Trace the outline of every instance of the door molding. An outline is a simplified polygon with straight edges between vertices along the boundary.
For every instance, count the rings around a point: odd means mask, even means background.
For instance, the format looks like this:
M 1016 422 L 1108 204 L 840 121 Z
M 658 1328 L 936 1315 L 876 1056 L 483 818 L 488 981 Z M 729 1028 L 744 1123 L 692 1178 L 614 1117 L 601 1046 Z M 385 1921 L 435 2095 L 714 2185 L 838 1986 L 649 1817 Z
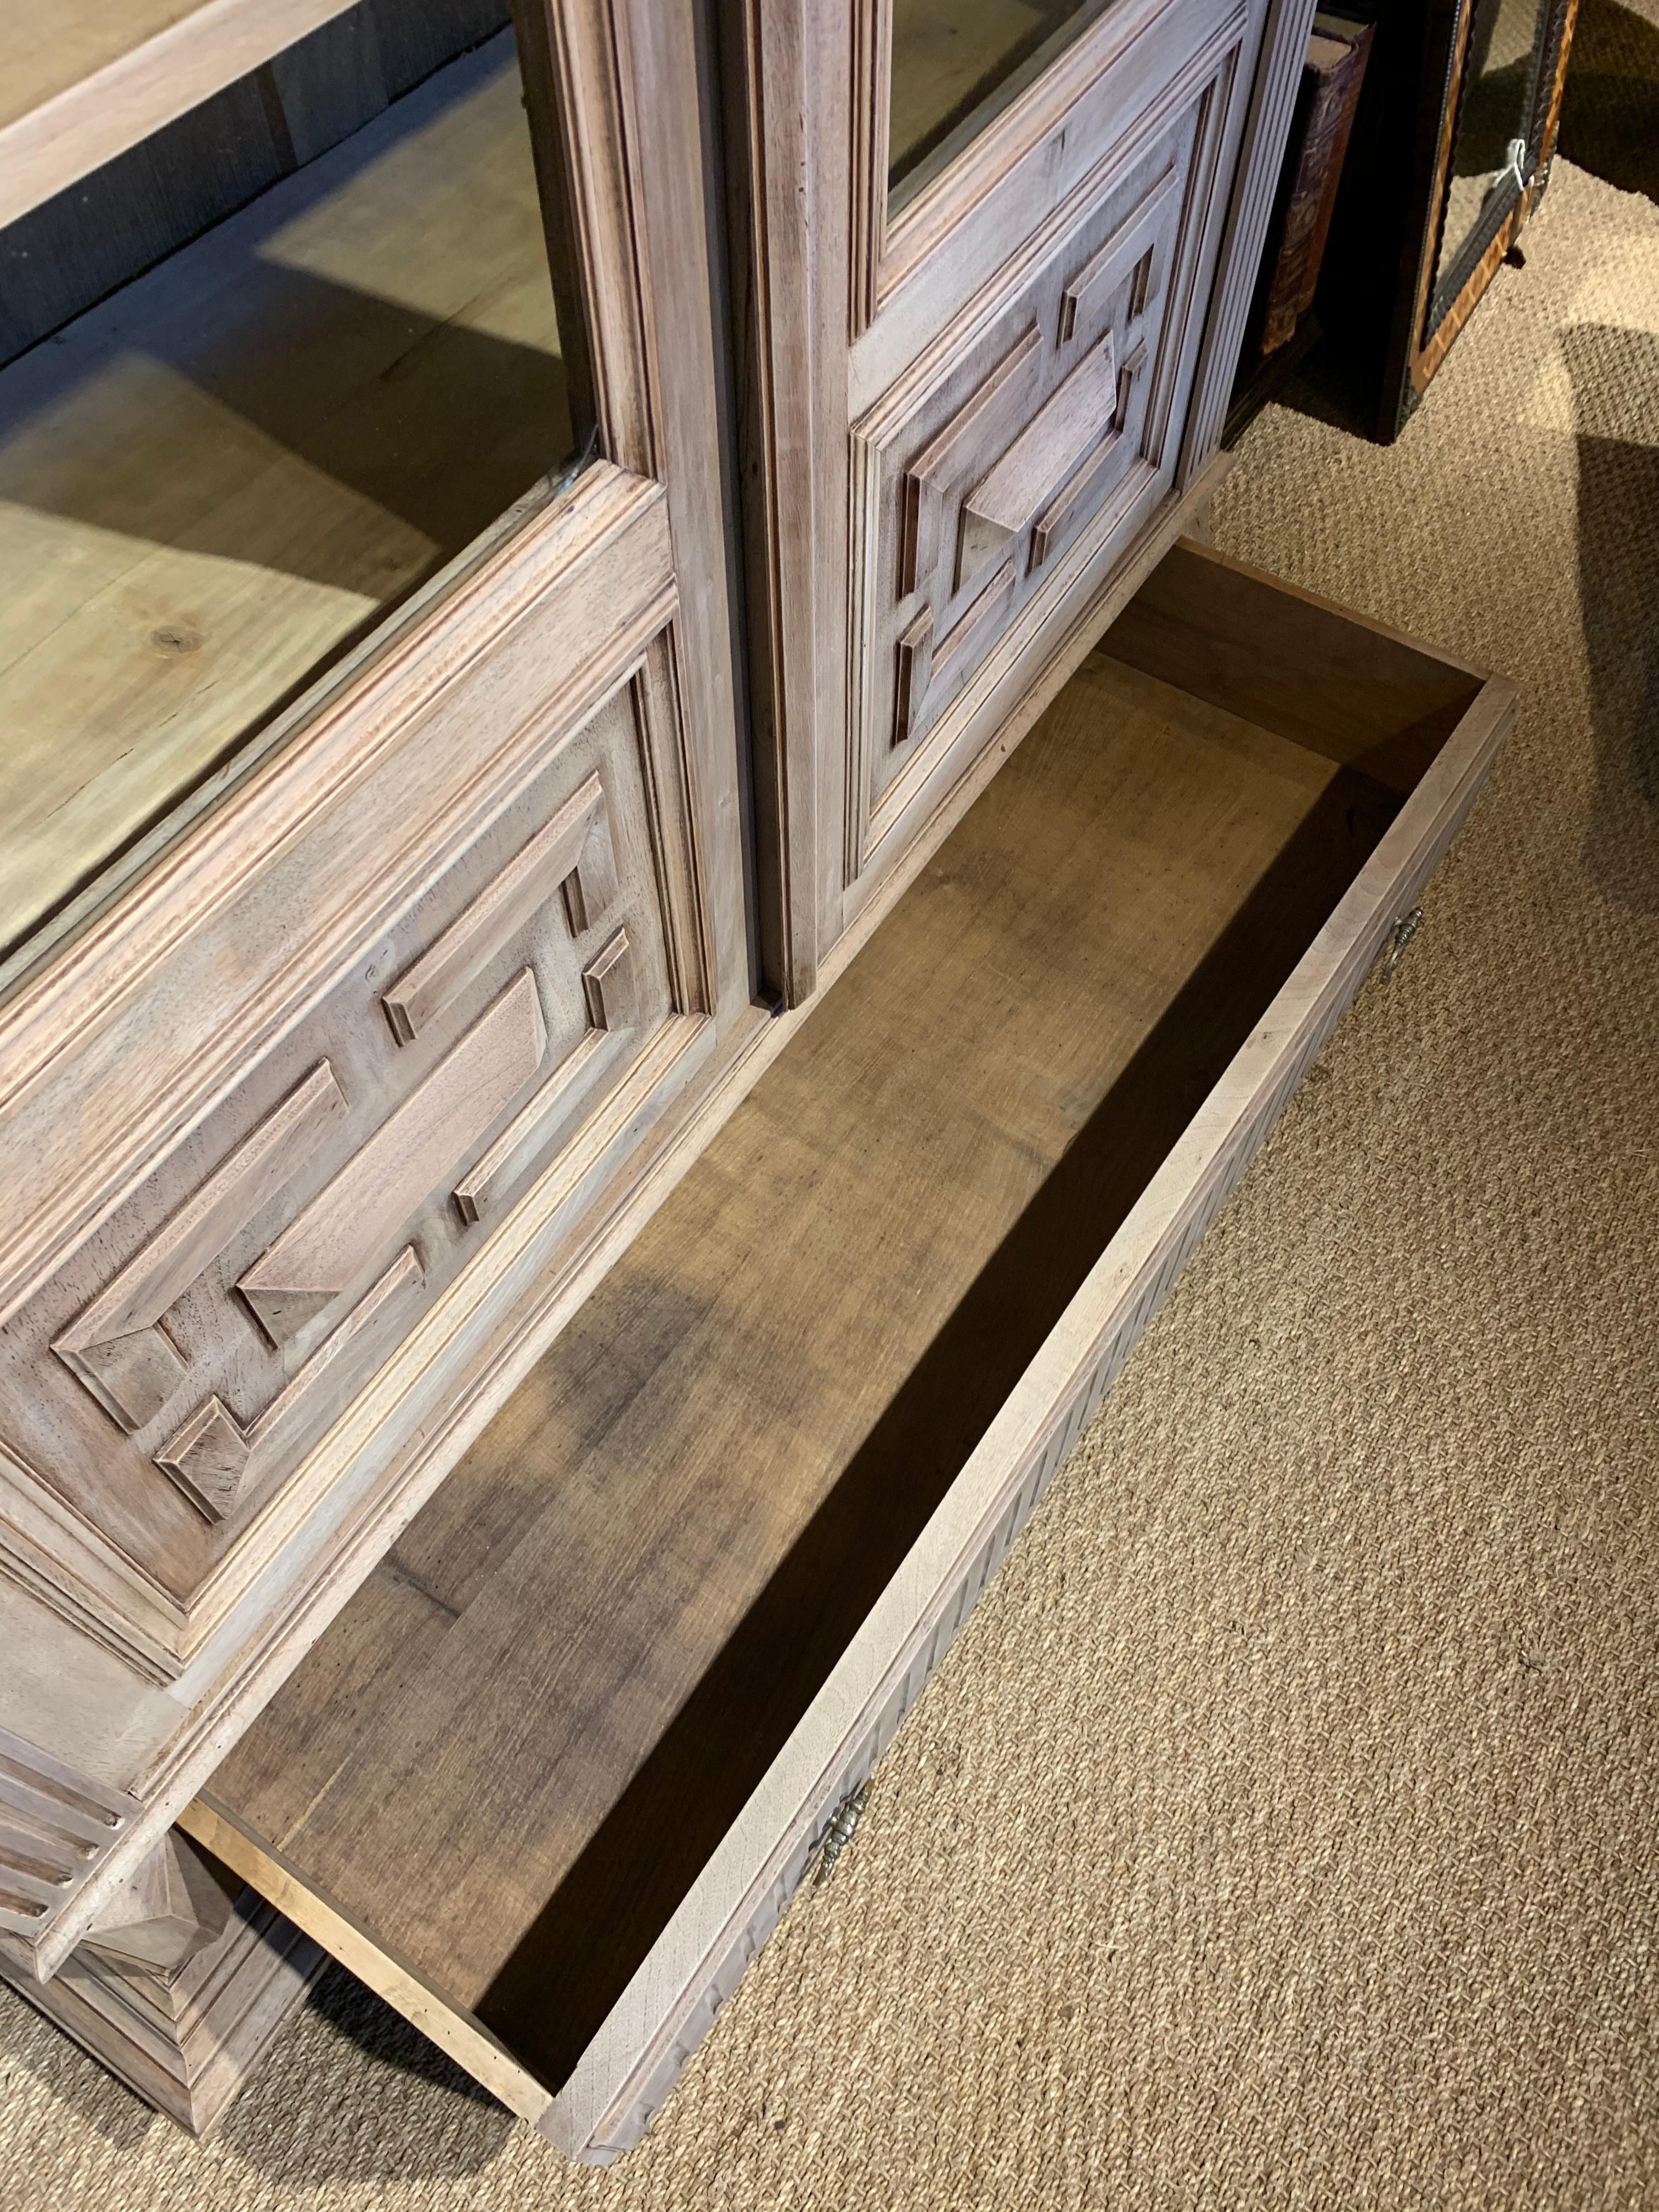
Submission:
M 764 1025 L 753 998 L 746 915 L 695 0 L 516 0 L 528 106 L 544 119 L 538 184 L 550 231 L 564 229 L 588 338 L 599 456 L 526 497 L 206 787 L 140 874 L 22 977 L 0 1010 L 0 1148 L 14 1201 L 0 1227 L 0 1308 L 26 1396 L 0 1377 L 0 1633 L 12 1655 L 0 1725 L 124 1809 L 78 1850 L 75 1875 L 0 1932 L 8 1970 L 49 1975 L 556 1332 L 685 1157 L 682 1138 L 715 1079 Z M 457 1049 L 494 1085 L 489 1127 L 469 1106 L 461 1157 L 425 1144 L 454 1265 L 378 1248 L 416 1181 L 376 1132 L 425 1127 Z M 275 1392 L 179 1401 L 179 1431 L 168 1395 L 201 1354 L 203 1316 L 224 1289 L 189 1272 L 233 1264 L 249 1283 L 235 1326 L 275 1373 Z M 51 1374 L 108 1429 L 107 1460 L 137 1448 L 172 1533 L 151 1556 L 142 1504 L 118 1504 L 84 1433 L 73 1481 L 33 1431 L 51 1418 Z M 352 1090 L 311 1029 L 349 984 L 373 1015 L 391 1088 Z M 347 1151 L 333 1104 L 301 1115 L 317 1152 L 237 1152 L 321 1063 L 364 1120 Z M 565 943 L 568 1060 L 555 1039 L 548 959 Z M 137 1304 L 99 1300 L 158 1237 Z M 21 1326 L 56 1292 L 65 1314 L 39 1347 Z M 224 1241 L 241 1231 L 268 1251 L 263 1275 Z M 149 1307 L 178 1278 L 185 1289 L 158 1334 Z M 532 787 L 554 816 L 511 815 Z M 344 1213 L 361 1206 L 367 1240 L 357 1254 Z M 573 790 L 549 789 L 547 769 L 572 763 Z M 307 1206 L 303 1249 L 282 1240 Z

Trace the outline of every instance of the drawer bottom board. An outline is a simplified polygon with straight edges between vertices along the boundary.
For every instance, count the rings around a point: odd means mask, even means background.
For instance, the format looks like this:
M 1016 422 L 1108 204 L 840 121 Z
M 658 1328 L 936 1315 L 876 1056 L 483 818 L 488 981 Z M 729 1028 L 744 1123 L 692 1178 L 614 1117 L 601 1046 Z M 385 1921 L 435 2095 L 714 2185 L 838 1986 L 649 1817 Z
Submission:
M 836 1808 L 858 1785 L 1454 831 L 1513 710 L 1510 687 L 1189 545 L 1155 574 L 659 1212 L 227 1761 L 183 1824 L 568 2152 L 602 2160 L 634 2140 L 802 1874 Z

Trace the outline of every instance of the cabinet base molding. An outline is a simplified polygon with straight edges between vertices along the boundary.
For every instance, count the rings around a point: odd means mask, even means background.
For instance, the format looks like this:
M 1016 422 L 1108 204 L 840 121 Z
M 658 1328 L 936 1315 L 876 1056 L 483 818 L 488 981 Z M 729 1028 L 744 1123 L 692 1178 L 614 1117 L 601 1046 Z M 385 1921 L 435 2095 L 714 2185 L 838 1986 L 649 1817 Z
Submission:
M 203 2136 L 216 2124 L 327 1961 L 327 1954 L 273 1906 L 176 1832 L 146 1860 L 93 1934 L 76 1948 L 52 1981 L 8 1973 L 9 1984 L 141 2098 L 194 2136 Z

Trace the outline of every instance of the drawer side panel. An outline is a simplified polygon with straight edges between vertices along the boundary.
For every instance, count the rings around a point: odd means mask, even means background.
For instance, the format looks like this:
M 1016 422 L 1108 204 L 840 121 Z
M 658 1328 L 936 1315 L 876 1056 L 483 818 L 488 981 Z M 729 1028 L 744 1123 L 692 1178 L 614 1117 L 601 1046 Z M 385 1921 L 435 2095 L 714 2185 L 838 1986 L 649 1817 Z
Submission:
M 953 1487 L 542 2121 L 543 2130 L 571 2155 L 602 2163 L 637 2142 L 746 1964 L 781 1917 L 842 1800 L 868 1778 L 914 1699 L 1118 1374 L 1406 912 L 1411 908 L 1468 811 L 1515 711 L 1512 687 L 1495 678 L 1484 686 L 1421 784 L 1091 1273 Z

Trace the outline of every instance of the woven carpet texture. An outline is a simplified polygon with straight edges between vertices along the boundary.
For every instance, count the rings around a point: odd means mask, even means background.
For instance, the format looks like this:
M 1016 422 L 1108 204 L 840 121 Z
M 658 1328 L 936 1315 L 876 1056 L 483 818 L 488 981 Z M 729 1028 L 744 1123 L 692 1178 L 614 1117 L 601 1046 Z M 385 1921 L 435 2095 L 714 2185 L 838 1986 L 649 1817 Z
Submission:
M 802 1893 L 636 2152 L 604 2172 L 570 2167 L 337 1973 L 293 2020 L 215 2139 L 198 2148 L 147 2112 L 11 1995 L 0 1991 L 0 2202 L 11 2212 L 140 2205 L 148 2212 L 519 2212 L 1053 2209 L 1626 2207 L 1659 2204 L 1659 210 L 1562 160 L 1534 226 L 1396 446 L 1383 450 L 1285 408 L 1257 421 L 1217 509 L 1224 547 L 1518 678 L 1522 717 L 1395 975 L 1372 977 L 900 1735 L 832 1883 Z

